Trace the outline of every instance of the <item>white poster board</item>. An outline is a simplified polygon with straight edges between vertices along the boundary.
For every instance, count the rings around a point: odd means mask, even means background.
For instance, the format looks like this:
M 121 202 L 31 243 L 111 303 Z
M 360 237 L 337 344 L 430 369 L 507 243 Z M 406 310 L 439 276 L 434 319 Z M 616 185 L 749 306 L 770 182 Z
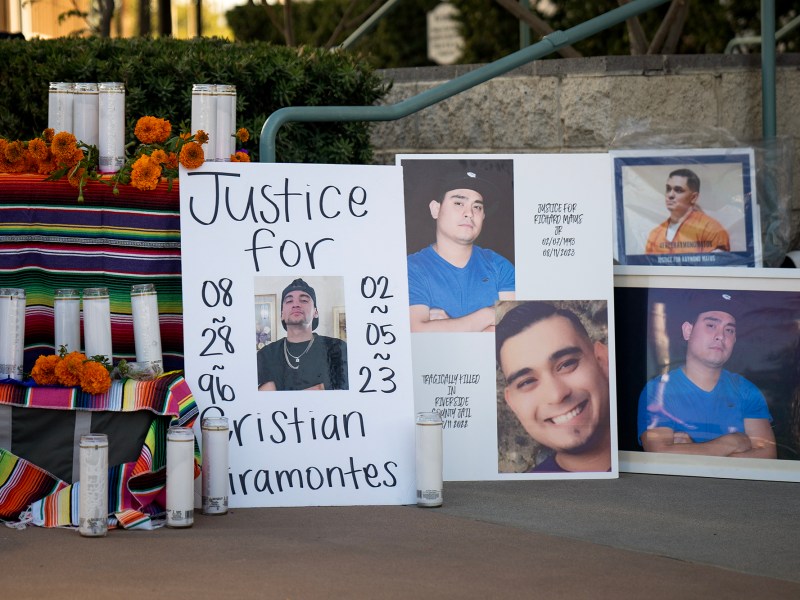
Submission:
M 181 170 L 180 178 L 185 357 L 186 376 L 203 416 L 226 416 L 230 424 L 230 507 L 385 504 L 415 503 L 414 458 L 414 409 L 409 382 L 411 370 L 400 168 L 389 166 L 348 166 L 228 163 L 208 163 L 195 171 Z M 257 349 L 269 344 L 284 344 L 281 310 L 282 290 L 299 277 L 316 292 L 317 335 L 341 339 L 346 329 L 346 388 L 321 391 L 259 391 Z
M 412 334 L 414 390 L 417 411 L 439 411 L 444 421 L 444 480 L 486 480 L 540 478 L 609 478 L 618 476 L 617 458 L 613 318 L 612 229 L 612 183 L 609 159 L 607 154 L 555 155 L 401 155 L 396 162 L 403 166 L 408 255 L 430 256 L 430 246 L 438 241 L 439 215 L 434 219 L 430 205 L 455 178 L 462 177 L 464 188 L 471 185 L 469 177 L 487 180 L 482 227 L 474 245 L 500 254 L 498 271 L 508 260 L 515 269 L 514 302 L 495 300 L 495 323 L 521 301 L 546 301 L 577 314 L 589 331 L 589 337 L 603 340 L 608 352 L 607 383 L 603 392 L 604 425 L 598 427 L 604 437 L 606 467 L 576 472 L 530 472 L 553 451 L 535 438 L 506 405 L 504 375 L 496 360 L 496 335 L 491 331 L 424 332 L 418 329 Z M 431 306 L 414 291 L 419 286 L 413 283 L 410 287 L 411 311 L 416 306 Z M 587 407 L 583 402 L 569 405 L 577 414 Z M 418 258 L 411 257 L 408 274 L 414 281 L 412 265 Z M 439 273 L 431 279 L 443 280 Z

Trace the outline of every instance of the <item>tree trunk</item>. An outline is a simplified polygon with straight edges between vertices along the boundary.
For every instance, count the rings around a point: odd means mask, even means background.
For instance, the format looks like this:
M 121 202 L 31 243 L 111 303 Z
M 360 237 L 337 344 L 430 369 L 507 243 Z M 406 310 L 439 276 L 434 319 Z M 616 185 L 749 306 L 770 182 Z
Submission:
M 171 4 L 171 0 L 158 0 L 158 14 L 159 36 L 162 37 L 168 37 L 172 36 Z

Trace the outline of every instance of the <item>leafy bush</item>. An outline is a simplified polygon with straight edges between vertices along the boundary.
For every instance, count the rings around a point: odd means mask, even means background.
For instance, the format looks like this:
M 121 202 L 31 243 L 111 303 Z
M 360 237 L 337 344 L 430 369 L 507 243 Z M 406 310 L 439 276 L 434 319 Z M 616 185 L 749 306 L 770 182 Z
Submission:
M 289 106 L 371 105 L 386 96 L 389 87 L 354 54 L 305 48 L 293 49 L 261 42 L 232 43 L 219 39 L 91 39 L 61 38 L 52 40 L 0 40 L 0 61 L 4 66 L 0 76 L 0 137 L 11 139 L 29 139 L 46 128 L 48 115 L 48 86 L 51 81 L 95 82 L 120 81 L 126 85 L 127 140 L 132 140 L 136 119 L 146 115 L 167 119 L 177 128 L 188 129 L 191 116 L 191 90 L 194 83 L 222 83 L 235 85 L 237 89 L 237 125 L 245 127 L 257 138 L 267 117 L 278 108 Z M 293 123 L 280 128 L 277 141 L 277 160 L 284 162 L 332 163 L 369 163 L 372 157 L 367 123 Z M 254 161 L 258 160 L 258 139 L 249 145 Z

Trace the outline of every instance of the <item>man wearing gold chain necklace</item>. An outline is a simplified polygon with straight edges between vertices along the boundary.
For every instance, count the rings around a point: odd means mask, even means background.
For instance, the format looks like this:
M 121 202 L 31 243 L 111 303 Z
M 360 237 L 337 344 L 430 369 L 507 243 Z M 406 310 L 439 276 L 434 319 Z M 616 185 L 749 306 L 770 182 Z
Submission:
M 315 290 L 302 279 L 295 279 L 283 291 L 281 297 L 281 324 L 287 332 L 287 336 L 264 347 L 257 353 L 259 391 L 324 390 L 348 389 L 348 380 L 346 343 L 342 340 L 313 333 L 319 322 Z

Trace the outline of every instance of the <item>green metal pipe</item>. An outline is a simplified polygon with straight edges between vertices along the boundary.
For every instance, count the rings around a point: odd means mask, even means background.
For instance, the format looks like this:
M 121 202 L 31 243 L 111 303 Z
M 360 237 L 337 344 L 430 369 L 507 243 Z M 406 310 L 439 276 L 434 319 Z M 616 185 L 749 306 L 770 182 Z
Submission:
M 764 140 L 773 139 L 777 136 L 776 93 L 776 35 L 775 31 L 776 15 L 774 0 L 761 0 L 761 31 L 762 79 L 762 132 Z
M 530 26 L 521 19 L 519 22 L 520 50 L 530 46 L 531 42 L 531 33 Z M 530 4 L 529 0 L 519 0 L 520 6 L 526 10 L 530 10 Z
M 402 0 L 388 0 L 377 10 L 339 46 L 345 50 L 358 41 L 364 35 L 372 30 L 382 18 L 389 14 Z
M 671 0 L 634 0 L 565 31 L 556 31 L 544 38 L 539 42 L 398 103 L 384 106 L 338 106 L 284 107 L 271 114 L 261 128 L 260 146 L 260 162 L 276 162 L 275 142 L 279 128 L 289 122 L 375 121 L 387 121 L 399 119 L 430 106 L 505 73 L 600 32 L 665 3 Z

